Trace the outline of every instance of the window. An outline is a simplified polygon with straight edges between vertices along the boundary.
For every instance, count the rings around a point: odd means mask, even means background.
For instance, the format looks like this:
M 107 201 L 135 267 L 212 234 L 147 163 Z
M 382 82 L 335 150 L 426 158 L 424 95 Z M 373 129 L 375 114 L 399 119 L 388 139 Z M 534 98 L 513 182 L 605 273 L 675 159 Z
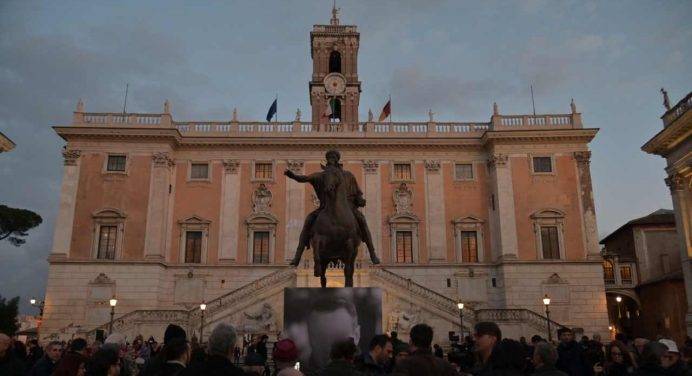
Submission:
M 394 163 L 393 168 L 394 180 L 412 180 L 412 176 L 411 165 L 410 163 Z
M 122 155 L 109 155 L 107 165 L 107 171 L 112 172 L 124 172 L 126 169 L 126 156 Z
M 558 228 L 555 226 L 542 226 L 540 230 L 541 230 L 541 241 L 543 253 L 543 259 L 560 259 L 559 245 L 558 232 Z
M 475 231 L 461 231 L 461 240 L 462 258 L 462 262 L 478 262 L 477 232 Z
M 536 173 L 550 173 L 553 171 L 552 166 L 552 161 L 551 157 L 533 157 L 533 172 Z
M 104 225 L 100 226 L 99 235 L 98 246 L 97 259 L 107 259 L 111 260 L 115 259 L 116 247 L 117 234 L 117 230 L 118 226 Z
M 605 284 L 614 284 L 615 282 L 615 276 L 613 262 L 609 260 L 604 260 L 603 265 L 604 274 L 604 278 Z
M 255 231 L 253 234 L 254 237 L 253 242 L 253 263 L 258 264 L 269 264 L 269 241 L 270 233 L 267 231 Z
M 632 284 L 632 271 L 630 266 L 623 266 L 620 269 L 621 284 Z
M 396 263 L 413 263 L 413 250 L 412 231 L 396 231 Z
M 254 175 L 255 179 L 265 180 L 269 180 L 273 178 L 272 171 L 272 163 L 260 162 L 256 163 L 255 164 L 255 170 Z
M 202 245 L 202 241 L 203 231 L 186 231 L 185 257 L 185 263 L 201 263 Z
M 455 164 L 455 179 L 458 180 L 472 180 L 474 179 L 473 170 L 473 165 L 471 164 Z
M 193 179 L 199 179 L 204 180 L 209 178 L 209 165 L 206 163 L 192 163 L 191 166 L 191 171 L 190 178 Z
M 341 56 L 339 52 L 337 51 L 333 51 L 330 53 L 329 62 L 329 72 L 332 73 L 332 72 L 341 73 Z
M 330 115 L 330 119 L 335 122 L 340 122 L 341 120 L 341 102 L 339 99 L 333 98 L 329 100 L 330 105 L 332 114 Z

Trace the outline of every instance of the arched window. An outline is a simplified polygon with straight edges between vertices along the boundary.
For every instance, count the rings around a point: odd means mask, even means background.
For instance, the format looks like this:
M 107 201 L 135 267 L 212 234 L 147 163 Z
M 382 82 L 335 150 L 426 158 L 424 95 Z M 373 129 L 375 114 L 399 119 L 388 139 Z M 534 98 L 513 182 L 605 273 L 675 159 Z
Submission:
M 105 208 L 92 213 L 93 225 L 92 256 L 97 259 L 102 259 L 113 260 L 121 258 L 124 226 L 126 215 L 120 210 L 113 208 Z
M 610 260 L 604 260 L 603 265 L 604 276 L 605 284 L 614 284 L 615 282 L 615 278 L 613 262 Z
M 329 73 L 334 73 L 332 72 L 341 73 L 341 56 L 339 52 L 337 51 L 333 51 L 330 53 L 329 62 Z
M 330 118 L 332 121 L 339 122 L 341 121 L 341 102 L 340 100 L 336 98 L 331 98 L 330 101 L 331 110 L 332 114 L 331 113 Z

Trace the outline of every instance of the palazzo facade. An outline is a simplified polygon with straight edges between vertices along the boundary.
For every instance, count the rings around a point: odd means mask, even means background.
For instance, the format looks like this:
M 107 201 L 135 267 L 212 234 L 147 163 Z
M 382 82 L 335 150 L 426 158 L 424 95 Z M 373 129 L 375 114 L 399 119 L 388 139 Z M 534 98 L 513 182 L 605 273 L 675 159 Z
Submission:
M 417 322 L 431 323 L 441 344 L 450 331 L 460 331 L 458 301 L 464 302 L 464 331 L 478 320 L 498 321 L 508 337 L 548 333 L 542 298 L 549 296 L 553 332 L 560 324 L 607 336 L 608 319 L 590 176 L 588 145 L 598 130 L 584 126 L 573 101 L 568 113 L 539 115 L 503 114 L 495 103 L 488 122 L 436 122 L 431 112 L 429 122 L 376 122 L 370 113 L 366 122 L 358 119 L 361 88 L 358 72 L 359 33 L 354 25 L 341 25 L 335 14 L 328 25 L 315 25 L 310 34 L 313 73 L 308 86 L 312 111 L 309 121 L 302 121 L 299 112 L 293 122 L 258 122 L 241 120 L 235 109 L 230 121 L 176 121 L 168 101 L 158 113 L 92 113 L 79 100 L 72 124 L 53 127 L 66 142 L 60 204 L 50 261 L 41 337 L 87 335 L 108 327 L 111 297 L 117 297 L 114 330 L 160 338 L 167 323 L 177 322 L 198 334 L 201 322 L 200 302 L 206 302 L 205 327 L 211 329 L 214 322 L 230 321 L 243 332 L 278 332 L 283 326 L 283 287 L 319 286 L 319 279 L 312 276 L 311 251 L 307 251 L 299 268 L 290 267 L 305 216 L 319 204 L 312 187 L 289 180 L 282 174 L 286 168 L 303 175 L 318 171 L 328 148 L 341 150 L 343 167 L 354 174 L 367 201 L 364 211 L 381 264 L 373 267 L 363 246 L 356 266 L 355 285 L 383 288 L 383 328 L 405 334 Z M 342 271 L 336 266 L 327 273 L 331 286 L 343 286 Z

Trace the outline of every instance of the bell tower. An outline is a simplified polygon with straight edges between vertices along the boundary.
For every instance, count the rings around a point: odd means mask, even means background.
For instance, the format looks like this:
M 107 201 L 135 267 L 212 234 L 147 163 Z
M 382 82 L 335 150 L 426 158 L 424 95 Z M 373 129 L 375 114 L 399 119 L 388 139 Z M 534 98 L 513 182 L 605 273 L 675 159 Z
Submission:
M 312 109 L 312 123 L 324 125 L 330 124 L 335 126 L 321 129 L 347 130 L 357 125 L 359 100 L 361 89 L 361 83 L 358 79 L 357 66 L 357 60 L 359 44 L 359 34 L 355 25 L 341 25 L 338 16 L 339 9 L 333 6 L 331 19 L 329 25 L 314 25 L 310 34 L 311 44 L 311 55 L 313 63 L 313 71 L 309 87 L 310 101 Z

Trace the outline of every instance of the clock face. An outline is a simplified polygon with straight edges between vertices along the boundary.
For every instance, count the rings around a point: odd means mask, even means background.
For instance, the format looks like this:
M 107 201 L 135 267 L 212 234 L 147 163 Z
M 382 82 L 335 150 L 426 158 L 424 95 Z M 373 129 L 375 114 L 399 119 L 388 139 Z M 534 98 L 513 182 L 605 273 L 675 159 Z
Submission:
M 324 83 L 326 91 L 330 94 L 341 94 L 345 91 L 346 83 L 343 77 L 340 75 L 331 74 L 324 78 Z

